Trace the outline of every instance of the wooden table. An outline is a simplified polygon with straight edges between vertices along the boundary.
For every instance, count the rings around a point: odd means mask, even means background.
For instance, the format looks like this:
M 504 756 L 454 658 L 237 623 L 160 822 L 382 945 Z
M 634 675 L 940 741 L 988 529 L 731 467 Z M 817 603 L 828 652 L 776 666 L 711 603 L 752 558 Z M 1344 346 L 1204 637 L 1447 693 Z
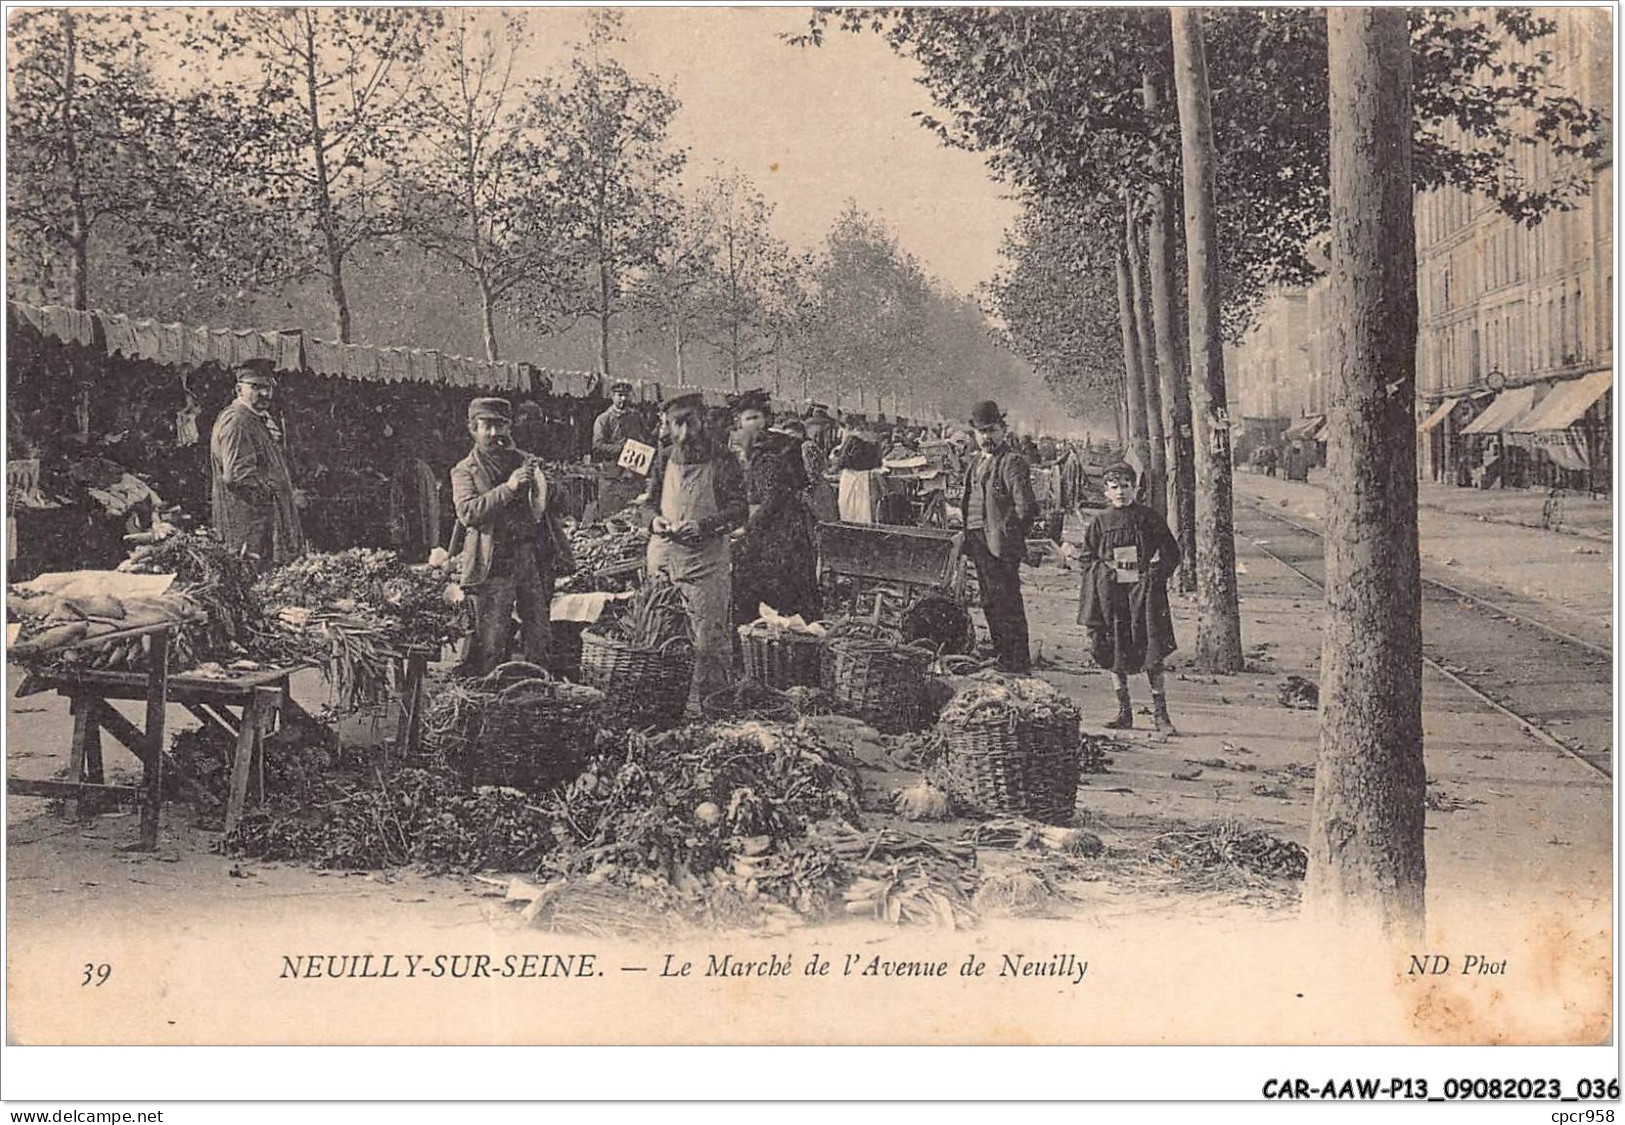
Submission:
M 134 799 L 135 789 L 104 784 L 101 733 L 105 730 L 143 761 L 141 847 L 147 851 L 156 848 L 162 788 L 166 702 L 181 704 L 204 724 L 226 733 L 235 743 L 225 829 L 229 833 L 241 819 L 252 773 L 257 769 L 262 798 L 265 742 L 278 724 L 293 716 L 314 723 L 289 697 L 289 678 L 296 668 L 280 667 L 236 673 L 225 679 L 167 672 L 168 632 L 155 632 L 147 673 L 67 669 L 29 671 L 17 691 L 19 697 L 52 689 L 68 699 L 75 720 L 69 770 L 71 781 L 63 782 L 8 778 L 8 793 L 76 798 L 82 804 L 99 793 Z M 146 699 L 146 730 L 139 729 L 112 706 L 111 700 Z

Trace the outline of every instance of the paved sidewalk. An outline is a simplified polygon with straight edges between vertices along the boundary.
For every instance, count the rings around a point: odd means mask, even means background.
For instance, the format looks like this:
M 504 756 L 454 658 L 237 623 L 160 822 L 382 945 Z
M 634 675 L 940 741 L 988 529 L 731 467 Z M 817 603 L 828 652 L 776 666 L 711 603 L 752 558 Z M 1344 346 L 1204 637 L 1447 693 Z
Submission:
M 1498 523 L 1492 526 L 1474 516 L 1425 506 L 1419 513 L 1421 552 L 1425 575 L 1497 602 L 1496 588 L 1539 602 L 1547 622 L 1599 644 L 1611 644 L 1614 591 L 1611 545 L 1547 531 Z M 1244 472 L 1234 475 L 1237 503 L 1257 502 L 1317 530 L 1324 516 L 1325 494 L 1322 484 L 1294 482 Z
M 1478 521 L 1554 532 L 1569 536 L 1611 542 L 1613 533 L 1613 500 L 1570 493 L 1564 496 L 1551 515 L 1552 526 L 1546 525 L 1549 491 L 1542 489 L 1475 489 L 1422 480 L 1419 484 L 1419 504 L 1423 510 L 1433 510 Z M 1244 481 L 1255 478 L 1264 483 L 1293 483 L 1252 473 L 1248 468 L 1238 468 L 1236 476 L 1238 490 Z M 1309 485 L 1322 489 L 1326 486 L 1325 469 L 1317 468 L 1310 471 Z

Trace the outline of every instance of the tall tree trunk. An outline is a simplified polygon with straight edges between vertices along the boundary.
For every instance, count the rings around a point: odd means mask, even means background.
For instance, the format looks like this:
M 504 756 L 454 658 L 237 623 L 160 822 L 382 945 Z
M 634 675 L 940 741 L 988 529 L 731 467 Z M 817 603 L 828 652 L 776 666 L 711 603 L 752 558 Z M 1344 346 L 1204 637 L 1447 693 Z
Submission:
M 482 266 L 477 276 L 481 299 L 482 329 L 487 360 L 494 363 L 500 360 L 499 350 L 494 321 L 494 298 L 487 273 Z
M 598 320 L 600 329 L 599 350 L 600 372 L 607 377 L 610 373 L 610 357 L 609 340 L 611 313 L 610 308 L 611 293 L 610 268 L 606 255 L 601 254 L 598 261 L 599 285 L 599 315 Z
M 330 294 L 336 310 L 339 342 L 350 343 L 352 339 L 351 317 L 343 277 L 344 252 L 331 197 L 331 182 L 325 156 L 325 132 L 321 119 L 318 94 L 320 87 L 317 70 L 317 39 L 314 13 L 307 11 L 304 15 L 307 110 L 311 126 L 310 144 L 315 166 L 315 187 L 319 226 L 323 236 L 328 268 Z
M 1147 479 L 1144 483 L 1145 493 L 1151 506 L 1160 513 L 1166 512 L 1164 490 L 1167 473 L 1160 367 L 1151 322 L 1150 300 L 1138 240 L 1138 225 L 1129 206 L 1125 214 L 1125 239 L 1128 255 L 1134 318 L 1144 385 L 1144 404 L 1149 452 Z
M 1421 714 L 1421 629 L 1414 402 L 1417 307 L 1411 166 L 1412 111 L 1408 19 L 1404 8 L 1329 9 L 1333 383 L 1328 420 L 1328 477 L 1325 526 L 1325 615 L 1321 673 L 1321 731 L 1310 837 L 1307 891 L 1313 910 L 1367 930 L 1420 938 L 1424 914 L 1426 782 Z
M 1184 361 L 1176 294 L 1174 256 L 1169 227 L 1169 188 L 1159 181 L 1151 186 L 1148 221 L 1148 263 L 1154 328 L 1162 387 L 1162 409 L 1167 472 L 1165 506 L 1182 553 L 1177 587 L 1186 593 L 1196 590 L 1195 543 L 1195 488 L 1192 441 L 1189 368 Z M 1147 74 L 1142 87 L 1143 104 L 1151 121 L 1159 119 L 1162 96 L 1157 80 Z
M 674 321 L 674 353 L 677 385 L 682 386 L 686 384 L 683 326 L 682 316 L 677 316 Z
M 70 229 L 68 239 L 72 253 L 71 279 L 71 303 L 73 308 L 83 310 L 88 308 L 88 258 L 89 220 L 83 193 L 82 171 L 78 151 L 74 104 L 77 84 L 77 46 L 75 16 L 69 8 L 61 13 L 64 62 L 62 81 L 61 123 L 63 154 L 70 205 Z
M 1124 401 L 1127 423 L 1126 461 L 1138 462 L 1137 468 L 1143 472 L 1150 464 L 1138 339 L 1133 306 L 1126 248 L 1120 246 L 1116 261 L 1117 287 L 1124 366 Z
M 1243 667 L 1234 549 L 1231 448 L 1221 339 L 1214 184 L 1214 150 L 1201 14 L 1190 8 L 1172 8 L 1171 12 L 1176 86 L 1181 131 L 1188 268 L 1187 284 L 1194 442 L 1198 625 L 1194 653 L 1194 664 L 1209 672 L 1234 673 Z

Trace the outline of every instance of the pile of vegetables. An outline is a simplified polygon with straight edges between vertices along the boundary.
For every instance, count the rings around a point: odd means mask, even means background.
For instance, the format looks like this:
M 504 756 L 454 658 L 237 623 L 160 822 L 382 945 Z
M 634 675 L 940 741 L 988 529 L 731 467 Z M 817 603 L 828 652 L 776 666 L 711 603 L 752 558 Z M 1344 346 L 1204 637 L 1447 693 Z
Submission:
M 264 628 L 264 613 L 253 592 L 254 567 L 241 553 L 234 552 L 206 530 L 187 533 L 174 533 L 137 544 L 117 570 L 129 573 L 176 575 L 169 593 L 183 595 L 201 608 L 207 620 L 203 625 L 184 627 L 177 632 L 172 652 L 172 667 L 182 671 L 203 662 L 229 664 L 249 656 L 260 656 L 256 643 Z
M 658 651 L 675 642 L 693 646 L 694 634 L 682 591 L 666 577 L 657 575 L 652 577 L 640 589 L 628 608 L 607 623 L 599 622 L 598 631 L 611 638 L 625 642 L 635 648 Z
M 940 721 L 957 726 L 990 719 L 1000 719 L 1013 716 L 1019 721 L 1064 720 L 1076 724 L 1080 715 L 1069 699 L 1044 680 L 1033 677 L 1014 677 L 982 672 L 966 681 L 942 709 Z
M 7 618 L 21 625 L 13 650 L 21 659 L 43 659 L 57 664 L 100 670 L 137 670 L 145 665 L 149 637 L 122 635 L 143 627 L 167 623 L 200 626 L 206 621 L 202 607 L 184 595 L 171 593 L 123 598 L 107 594 L 72 596 L 17 591 L 7 596 Z M 178 640 L 176 666 L 185 667 L 191 663 Z M 104 644 L 89 644 L 98 637 L 110 637 Z
M 253 590 L 270 613 L 288 606 L 316 611 L 357 612 L 380 619 L 387 631 L 390 643 L 401 648 L 418 646 L 436 649 L 459 638 L 467 629 L 460 600 L 448 593 L 445 569 L 431 565 L 410 565 L 392 550 L 356 548 L 327 554 L 311 553 L 267 573 Z
M 324 670 L 339 710 L 352 711 L 387 699 L 391 664 L 412 647 L 425 648 L 436 654 L 467 630 L 462 600 L 448 584 L 443 566 L 406 564 L 394 551 L 355 548 L 328 554 L 308 554 L 265 575 L 252 591 L 267 613 L 261 645 L 282 661 L 312 664 Z
M 622 592 L 636 586 L 638 572 L 643 566 L 650 537 L 648 531 L 621 520 L 612 519 L 574 527 L 570 539 L 577 572 L 556 583 L 560 592 Z
M 671 882 L 683 871 L 704 873 L 741 855 L 760 855 L 804 834 L 809 824 L 832 817 L 857 822 L 859 784 L 855 774 L 835 761 L 827 746 L 802 724 L 747 723 L 683 727 L 655 734 L 628 733 L 622 752 L 598 758 L 575 782 L 553 794 L 545 806 L 568 830 L 567 848 L 557 861 L 565 871 L 584 874 L 610 861 L 622 868 L 659 872 Z
M 491 787 L 466 790 L 450 775 L 422 769 L 405 769 L 376 777 L 376 784 L 337 795 L 325 806 L 285 805 L 248 814 L 222 844 L 226 853 L 265 860 L 304 860 L 321 869 L 377 869 L 416 863 L 434 871 L 528 870 L 556 843 L 551 819 L 535 809 L 521 791 Z

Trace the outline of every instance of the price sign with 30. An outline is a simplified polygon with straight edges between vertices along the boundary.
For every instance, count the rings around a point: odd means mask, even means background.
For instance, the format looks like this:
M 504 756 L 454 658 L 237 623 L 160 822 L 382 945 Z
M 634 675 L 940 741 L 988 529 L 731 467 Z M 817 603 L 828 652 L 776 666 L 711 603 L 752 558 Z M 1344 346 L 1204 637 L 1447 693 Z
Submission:
M 644 476 L 648 475 L 656 452 L 655 448 L 628 438 L 623 447 L 618 462 L 620 466 Z

